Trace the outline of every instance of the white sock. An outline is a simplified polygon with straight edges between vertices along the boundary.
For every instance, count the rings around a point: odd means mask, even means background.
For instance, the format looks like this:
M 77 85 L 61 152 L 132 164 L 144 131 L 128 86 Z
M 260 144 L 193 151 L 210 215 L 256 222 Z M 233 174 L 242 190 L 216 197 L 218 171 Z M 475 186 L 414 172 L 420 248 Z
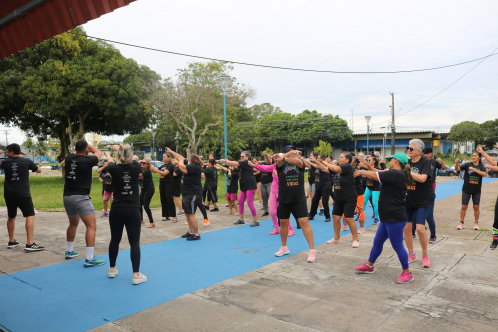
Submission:
M 316 252 L 316 250 L 314 249 L 310 249 L 310 252 Z
M 72 252 L 73 250 L 73 242 L 67 242 L 67 250 L 68 252 Z
M 86 259 L 91 260 L 93 260 L 94 256 L 94 247 L 87 247 L 87 254 Z

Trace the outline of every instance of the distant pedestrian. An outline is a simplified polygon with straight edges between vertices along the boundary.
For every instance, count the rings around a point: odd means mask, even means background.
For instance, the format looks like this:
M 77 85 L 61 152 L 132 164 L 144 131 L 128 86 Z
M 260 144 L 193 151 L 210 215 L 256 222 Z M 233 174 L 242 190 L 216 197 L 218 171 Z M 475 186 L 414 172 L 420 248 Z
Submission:
M 142 224 L 145 224 L 143 216 L 143 210 L 144 208 L 149 220 L 149 225 L 146 226 L 146 228 L 152 228 L 156 226 L 154 222 L 150 206 L 151 201 L 155 193 L 155 186 L 153 181 L 153 177 L 152 173 L 150 169 L 150 161 L 147 159 L 143 159 L 140 163 L 142 170 L 141 174 L 139 175 L 140 191 L 140 211 L 142 219 Z

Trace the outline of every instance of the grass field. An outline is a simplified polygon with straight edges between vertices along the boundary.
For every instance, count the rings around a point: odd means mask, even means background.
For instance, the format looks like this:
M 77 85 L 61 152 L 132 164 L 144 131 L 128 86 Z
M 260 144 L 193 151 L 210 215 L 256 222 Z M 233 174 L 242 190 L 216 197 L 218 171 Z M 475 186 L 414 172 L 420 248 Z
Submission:
M 32 199 L 35 209 L 46 211 L 60 211 L 64 208 L 63 201 L 63 196 L 64 180 L 60 177 L 30 177 L 30 186 Z M 90 196 L 92 198 L 92 202 L 96 210 L 100 210 L 103 209 L 102 193 L 102 185 L 99 181 L 97 176 L 94 176 Z M 220 204 L 226 204 L 225 176 L 221 175 L 220 174 L 218 184 L 218 195 Z M 153 174 L 154 182 L 156 190 L 151 202 L 151 207 L 160 207 L 159 182 L 159 174 Z M 0 205 L 4 206 L 6 205 L 3 192 L 4 188 L 4 177 L 0 177 Z

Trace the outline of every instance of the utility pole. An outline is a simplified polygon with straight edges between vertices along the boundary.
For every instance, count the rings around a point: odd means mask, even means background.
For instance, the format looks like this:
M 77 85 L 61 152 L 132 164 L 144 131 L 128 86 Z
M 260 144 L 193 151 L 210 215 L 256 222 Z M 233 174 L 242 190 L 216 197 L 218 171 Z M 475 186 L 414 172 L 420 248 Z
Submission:
M 354 110 L 350 111 L 352 112 L 351 127 L 351 129 L 354 133 Z
M 391 155 L 394 155 L 395 153 L 395 123 L 394 104 L 394 93 L 390 93 L 392 97 L 391 116 L 392 114 L 391 131 Z
M 6 137 L 6 145 L 10 144 L 8 142 L 8 132 L 12 131 L 10 130 L 1 130 L 5 133 Z

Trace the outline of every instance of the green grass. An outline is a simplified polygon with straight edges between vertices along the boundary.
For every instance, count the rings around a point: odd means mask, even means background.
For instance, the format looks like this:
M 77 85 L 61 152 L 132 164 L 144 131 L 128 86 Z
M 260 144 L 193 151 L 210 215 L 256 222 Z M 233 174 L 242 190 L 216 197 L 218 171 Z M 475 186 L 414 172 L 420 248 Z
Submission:
M 60 177 L 34 177 L 30 177 L 30 186 L 31 194 L 34 206 L 37 209 L 42 209 L 45 211 L 59 211 L 64 208 L 63 201 L 63 196 L 64 180 Z M 103 209 L 102 193 L 102 185 L 99 181 L 97 176 L 94 176 L 90 196 L 92 198 L 92 202 L 96 210 L 100 210 Z M 226 204 L 225 176 L 219 175 L 218 190 L 219 204 Z M 159 174 L 153 174 L 154 182 L 156 190 L 151 202 L 151 207 L 160 207 L 159 182 Z M 4 187 L 4 177 L 0 177 L 0 206 L 6 206 L 3 193 Z

